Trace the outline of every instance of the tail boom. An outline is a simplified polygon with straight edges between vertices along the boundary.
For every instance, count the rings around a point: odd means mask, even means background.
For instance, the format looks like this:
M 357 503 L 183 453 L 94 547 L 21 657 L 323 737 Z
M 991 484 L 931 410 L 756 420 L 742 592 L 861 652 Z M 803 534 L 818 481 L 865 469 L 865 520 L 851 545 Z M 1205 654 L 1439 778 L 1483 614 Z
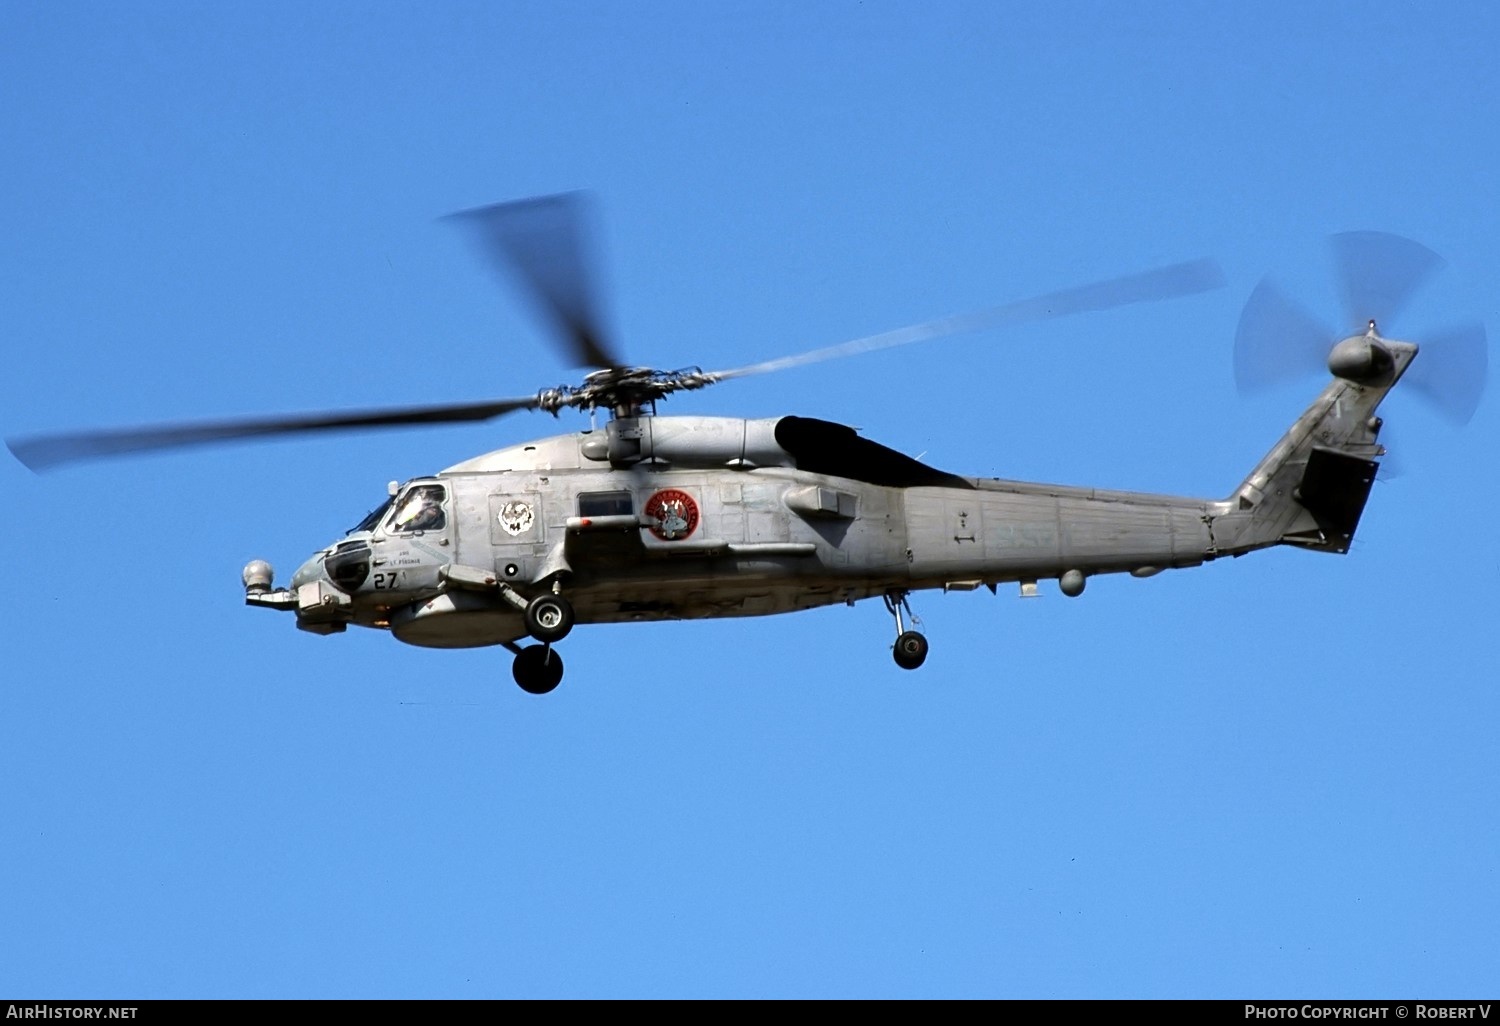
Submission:
M 1381 350 L 1391 358 L 1373 379 L 1335 378 L 1227 499 L 1215 505 L 1209 520 L 1217 555 L 1236 555 L 1279 544 L 1342 554 L 1349 550 L 1385 450 L 1377 441 L 1382 422 L 1376 410 L 1417 353 L 1415 344 L 1379 339 Z

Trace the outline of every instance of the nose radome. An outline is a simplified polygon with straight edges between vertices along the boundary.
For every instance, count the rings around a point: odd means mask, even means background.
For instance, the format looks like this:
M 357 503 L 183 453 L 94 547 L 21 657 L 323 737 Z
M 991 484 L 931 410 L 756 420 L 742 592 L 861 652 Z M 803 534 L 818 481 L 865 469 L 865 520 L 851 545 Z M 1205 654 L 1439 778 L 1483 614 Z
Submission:
M 290 586 L 294 590 L 305 584 L 324 578 L 323 555 L 319 554 L 310 558 L 302 564 L 292 576 Z

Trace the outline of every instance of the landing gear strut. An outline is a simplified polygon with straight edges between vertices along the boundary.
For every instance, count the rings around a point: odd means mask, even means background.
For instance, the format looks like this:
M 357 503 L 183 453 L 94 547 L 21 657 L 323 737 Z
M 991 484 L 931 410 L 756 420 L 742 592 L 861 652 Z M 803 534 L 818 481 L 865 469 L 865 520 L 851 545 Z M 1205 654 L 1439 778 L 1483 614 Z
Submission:
M 926 658 L 929 646 L 924 635 L 915 630 L 907 630 L 903 618 L 903 609 L 915 627 L 921 621 L 911 612 L 905 591 L 896 591 L 885 594 L 884 601 L 887 609 L 895 620 L 897 636 L 893 649 L 893 659 L 900 668 L 911 670 L 921 667 Z
M 512 669 L 514 679 L 521 688 L 531 694 L 546 694 L 557 687 L 563 676 L 563 661 L 552 645 L 568 635 L 577 620 L 572 604 L 555 591 L 538 596 L 524 604 L 524 619 L 528 634 L 541 644 L 522 647 L 513 642 L 503 643 L 515 656 Z M 506 599 L 520 609 L 523 599 L 512 590 Z

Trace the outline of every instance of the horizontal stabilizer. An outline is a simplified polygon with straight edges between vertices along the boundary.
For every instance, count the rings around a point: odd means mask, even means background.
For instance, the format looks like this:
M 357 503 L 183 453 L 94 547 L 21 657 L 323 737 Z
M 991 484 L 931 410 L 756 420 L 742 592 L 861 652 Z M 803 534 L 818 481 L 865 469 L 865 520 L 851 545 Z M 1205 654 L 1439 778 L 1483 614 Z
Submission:
M 1342 554 L 1347 553 L 1375 479 L 1378 462 L 1328 449 L 1315 447 L 1309 454 L 1305 470 L 1294 495 L 1298 502 L 1311 513 L 1317 524 L 1318 531 L 1289 533 L 1283 540 L 1303 547 Z

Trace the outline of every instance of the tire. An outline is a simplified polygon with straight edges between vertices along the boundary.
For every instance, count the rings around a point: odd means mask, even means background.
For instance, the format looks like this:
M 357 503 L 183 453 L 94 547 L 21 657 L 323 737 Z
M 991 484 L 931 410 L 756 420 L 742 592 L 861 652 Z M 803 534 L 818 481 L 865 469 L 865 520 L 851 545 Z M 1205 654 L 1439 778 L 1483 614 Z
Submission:
M 574 611 L 570 603 L 560 596 L 550 594 L 537 597 L 530 602 L 525 610 L 525 621 L 528 633 L 535 640 L 550 644 L 560 641 L 569 634 L 576 620 Z
M 523 649 L 516 656 L 513 663 L 513 676 L 517 684 L 526 692 L 537 695 L 549 693 L 556 688 L 562 679 L 564 667 L 560 655 L 545 645 L 535 645 Z
M 929 645 L 924 635 L 914 631 L 907 631 L 898 636 L 893 651 L 893 657 L 898 666 L 904 669 L 913 670 L 921 666 L 925 660 L 928 653 Z

